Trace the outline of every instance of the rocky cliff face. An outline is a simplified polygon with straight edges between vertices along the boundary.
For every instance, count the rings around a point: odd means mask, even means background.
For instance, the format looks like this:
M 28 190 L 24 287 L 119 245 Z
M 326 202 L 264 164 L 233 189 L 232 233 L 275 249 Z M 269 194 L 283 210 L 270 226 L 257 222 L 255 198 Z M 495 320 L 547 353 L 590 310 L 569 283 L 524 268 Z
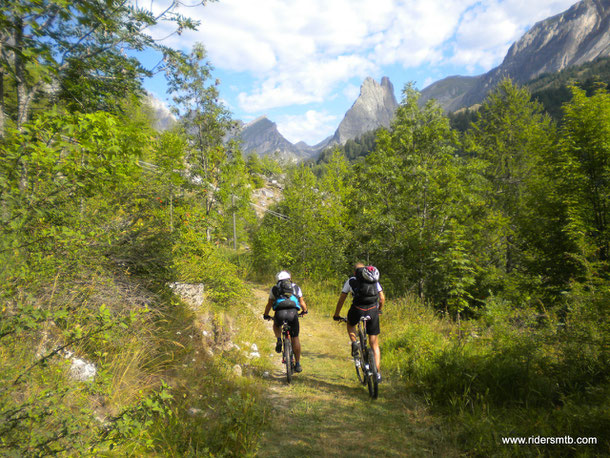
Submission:
M 241 141 L 242 149 L 246 154 L 254 152 L 260 155 L 274 154 L 281 159 L 293 161 L 313 156 L 325 148 L 334 144 L 344 144 L 347 140 L 356 138 L 381 126 L 389 127 L 398 106 L 394 93 L 393 85 L 387 77 L 382 78 L 381 83 L 377 83 L 373 78 L 368 77 L 362 84 L 359 97 L 345 115 L 334 135 L 311 147 L 303 142 L 292 144 L 280 134 L 275 123 L 265 117 L 261 117 L 239 128 L 229 136 Z
M 332 143 L 344 144 L 347 140 L 356 138 L 365 133 L 382 126 L 388 128 L 398 105 L 394 93 L 393 86 L 388 77 L 383 77 L 380 84 L 368 76 L 361 86 L 360 95 L 346 114 L 335 133 L 332 139 Z
M 294 161 L 307 154 L 304 148 L 293 144 L 281 135 L 277 129 L 277 125 L 264 116 L 262 116 L 249 123 L 242 126 L 232 137 L 241 141 L 242 151 L 247 154 L 254 153 L 261 155 L 273 154 L 278 158 L 283 160 Z
M 502 64 L 489 72 L 474 79 L 474 84 L 469 89 L 468 85 L 447 83 L 463 83 L 453 77 L 445 80 L 443 91 L 437 82 L 422 91 L 422 102 L 435 97 L 446 110 L 450 111 L 480 103 L 485 97 L 502 79 L 509 77 L 519 83 L 525 83 L 544 73 L 553 73 L 574 65 L 579 65 L 593 60 L 598 57 L 610 57 L 610 0 L 582 0 L 563 13 L 549 18 L 534 25 L 524 36 L 511 46 Z
M 260 117 L 243 126 L 240 133 L 238 135 L 242 143 L 242 148 L 245 153 L 255 152 L 262 154 L 269 152 L 290 150 L 293 149 L 293 145 L 281 135 L 277 129 L 277 125 L 265 117 Z

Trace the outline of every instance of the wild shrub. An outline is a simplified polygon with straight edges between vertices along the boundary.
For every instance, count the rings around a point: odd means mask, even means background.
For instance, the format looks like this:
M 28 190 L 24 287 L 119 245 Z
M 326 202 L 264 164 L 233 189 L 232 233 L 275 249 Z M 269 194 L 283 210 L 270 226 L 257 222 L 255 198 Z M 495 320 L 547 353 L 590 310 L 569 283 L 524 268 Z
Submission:
M 227 259 L 218 248 L 204 240 L 204 236 L 192 230 L 185 230 L 174 248 L 174 266 L 177 278 L 181 281 L 192 283 L 203 283 L 207 293 L 207 297 L 217 304 L 225 306 L 239 305 L 247 294 L 247 290 L 244 283 L 238 275 L 238 268 Z
M 490 301 L 478 320 L 459 323 L 440 319 L 413 302 L 407 307 L 387 307 L 392 320 L 400 323 L 391 326 L 383 347 L 383 365 L 400 376 L 404 383 L 417 391 L 437 409 L 450 416 L 458 442 L 476 454 L 510 453 L 511 449 L 501 446 L 501 436 L 562 435 L 597 437 L 599 441 L 596 451 L 608 446 L 609 407 L 607 394 L 609 389 L 607 293 L 604 289 L 575 288 L 565 299 L 569 307 L 568 315 L 561 318 L 526 307 L 520 308 L 498 298 Z M 562 453 L 568 455 L 575 451 L 567 447 Z

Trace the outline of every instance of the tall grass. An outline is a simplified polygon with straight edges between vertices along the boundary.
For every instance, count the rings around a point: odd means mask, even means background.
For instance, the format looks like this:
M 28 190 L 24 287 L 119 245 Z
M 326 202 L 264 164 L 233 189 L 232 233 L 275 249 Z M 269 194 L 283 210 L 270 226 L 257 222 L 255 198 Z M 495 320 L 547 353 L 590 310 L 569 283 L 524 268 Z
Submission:
M 220 348 L 231 339 L 257 339 L 251 331 L 254 314 L 242 301 L 250 295 L 235 266 L 221 252 L 211 250 L 203 260 L 219 265 L 218 269 L 206 271 L 206 265 L 196 265 L 199 258 L 192 256 L 175 257 L 177 266 L 196 266 L 193 275 L 219 273 L 219 278 L 206 284 L 207 300 L 200 311 L 181 302 L 162 282 L 132 275 L 96 259 L 80 259 L 77 269 L 63 269 L 67 262 L 45 260 L 51 274 L 43 276 L 36 270 L 22 270 L 36 280 L 28 282 L 9 271 L 1 278 L 5 295 L 0 322 L 0 413 L 0 454 L 23 456 L 50 454 L 96 454 L 186 456 L 216 455 L 242 456 L 254 453 L 267 412 L 265 401 L 257 385 L 247 377 L 236 377 L 231 370 L 236 363 L 242 363 L 245 372 L 266 370 L 260 362 L 246 360 L 242 353 Z M 70 376 L 70 360 L 53 351 L 64 346 L 74 355 L 96 364 L 97 372 L 93 381 L 77 382 Z M 213 340 L 205 339 L 201 331 L 206 324 L 212 326 Z
M 475 455 L 522 453 L 548 453 L 550 449 L 545 447 L 515 450 L 501 444 L 502 436 L 574 436 L 598 437 L 598 445 L 578 450 L 573 446 L 553 449 L 557 454 L 570 455 L 576 451 L 595 454 L 609 451 L 610 412 L 608 350 L 603 344 L 603 337 L 592 330 L 600 330 L 601 322 L 587 320 L 576 314 L 568 321 L 527 308 L 517 308 L 500 300 L 490 304 L 480 319 L 456 323 L 438 316 L 415 300 L 402 300 L 389 303 L 383 320 L 388 323 L 382 349 L 382 363 L 404 382 L 405 386 L 420 393 L 430 405 L 450 417 L 457 445 Z M 583 339 L 583 328 L 588 328 L 587 339 Z

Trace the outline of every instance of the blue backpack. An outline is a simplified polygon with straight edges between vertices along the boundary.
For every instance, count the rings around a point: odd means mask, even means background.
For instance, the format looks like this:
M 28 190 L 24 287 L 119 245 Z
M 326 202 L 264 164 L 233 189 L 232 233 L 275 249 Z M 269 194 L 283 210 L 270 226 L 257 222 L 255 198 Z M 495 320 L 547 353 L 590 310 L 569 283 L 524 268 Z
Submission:
M 275 311 L 279 310 L 292 309 L 300 310 L 299 300 L 296 296 L 294 287 L 290 279 L 286 279 L 278 282 L 274 287 L 272 292 L 276 299 L 273 305 L 273 310 Z

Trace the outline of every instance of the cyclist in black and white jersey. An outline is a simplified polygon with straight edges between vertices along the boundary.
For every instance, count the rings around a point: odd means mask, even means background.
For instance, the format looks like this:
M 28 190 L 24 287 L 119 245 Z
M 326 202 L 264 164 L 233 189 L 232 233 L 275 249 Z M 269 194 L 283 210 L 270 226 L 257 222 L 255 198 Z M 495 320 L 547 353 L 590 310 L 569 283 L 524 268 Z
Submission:
M 290 332 L 295 359 L 295 372 L 301 372 L 302 368 L 300 363 L 301 347 L 299 336 L 300 330 L 298 316 L 299 313 L 307 314 L 307 307 L 300 287 L 296 284 L 292 282 L 290 273 L 286 271 L 281 271 L 276 276 L 277 283 L 271 288 L 267 304 L 266 305 L 263 318 L 270 318 L 269 313 L 272 308 L 275 312 L 273 329 L 277 340 L 275 350 L 280 354 L 282 350 L 281 331 L 283 321 L 286 321 L 290 327 Z
M 366 266 L 360 262 L 355 264 L 354 269 L 354 275 L 347 280 L 344 285 L 337 303 L 336 309 L 333 318 L 336 320 L 341 320 L 339 314 L 348 295 L 351 293 L 353 298 L 352 304 L 347 315 L 347 331 L 352 343 L 352 355 L 357 354 L 358 348 L 356 334 L 356 327 L 361 317 L 369 315 L 371 319 L 366 322 L 366 330 L 369 337 L 370 346 L 374 351 L 377 367 L 378 381 L 381 381 L 380 364 L 380 353 L 378 337 L 380 333 L 379 316 L 385 302 L 385 296 L 382 288 L 379 282 L 375 280 L 371 282 L 364 279 L 363 274 L 363 269 L 368 269 L 378 277 L 379 273 L 373 266 Z

